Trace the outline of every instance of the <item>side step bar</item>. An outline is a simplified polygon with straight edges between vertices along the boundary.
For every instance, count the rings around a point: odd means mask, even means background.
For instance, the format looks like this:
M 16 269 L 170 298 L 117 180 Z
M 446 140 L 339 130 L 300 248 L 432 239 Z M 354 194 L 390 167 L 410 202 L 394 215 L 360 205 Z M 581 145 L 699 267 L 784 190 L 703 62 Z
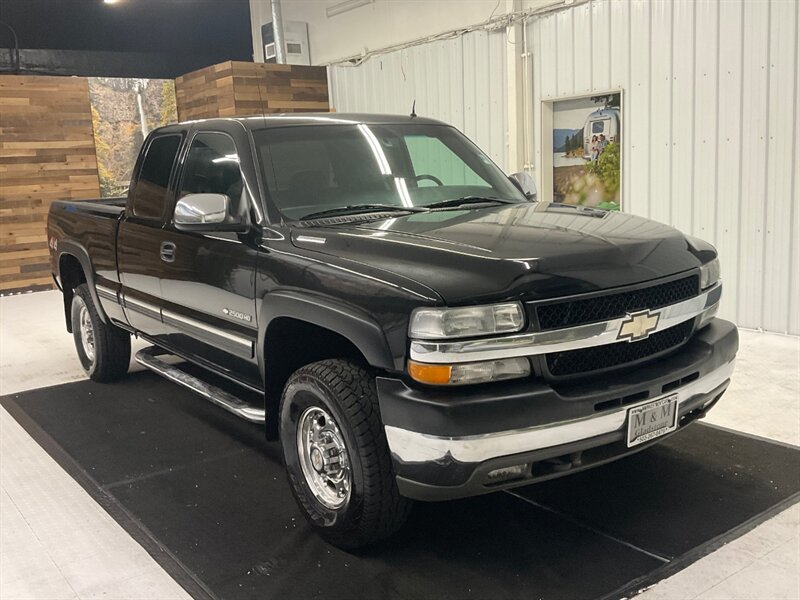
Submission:
M 136 362 L 171 381 L 189 389 L 216 405 L 248 421 L 255 423 L 265 423 L 265 409 L 256 408 L 230 393 L 223 390 L 181 370 L 181 369 L 162 360 L 158 356 L 168 352 L 154 346 L 150 346 L 139 351 L 135 356 Z

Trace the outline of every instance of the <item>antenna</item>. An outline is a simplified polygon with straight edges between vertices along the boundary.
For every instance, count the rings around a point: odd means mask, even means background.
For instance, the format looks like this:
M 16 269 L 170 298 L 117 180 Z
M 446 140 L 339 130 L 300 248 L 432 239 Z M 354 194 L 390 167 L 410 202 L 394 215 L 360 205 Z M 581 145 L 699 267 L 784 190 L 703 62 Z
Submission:
M 410 116 L 412 118 L 418 117 L 415 111 L 416 101 L 416 99 L 414 99 L 412 104 L 412 108 Z

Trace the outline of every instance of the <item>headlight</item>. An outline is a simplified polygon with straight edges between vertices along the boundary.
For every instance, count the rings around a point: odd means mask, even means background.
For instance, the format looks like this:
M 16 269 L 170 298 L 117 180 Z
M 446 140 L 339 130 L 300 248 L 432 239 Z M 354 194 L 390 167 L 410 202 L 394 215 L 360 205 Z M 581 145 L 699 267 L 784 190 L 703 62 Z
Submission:
M 704 327 L 713 320 L 717 313 L 719 308 L 719 303 L 717 303 L 704 310 L 701 314 L 697 328 L 698 330 Z
M 417 308 L 412 314 L 409 327 L 409 336 L 414 339 L 429 339 L 458 338 L 514 332 L 521 330 L 524 324 L 524 310 L 519 302 L 493 305 L 455 308 Z
M 720 279 L 720 266 L 719 259 L 716 258 L 700 267 L 700 285 L 703 290 L 717 283 Z
M 525 358 L 506 359 L 448 365 L 442 364 L 428 364 L 409 361 L 408 366 L 409 375 L 416 381 L 431 385 L 459 385 L 483 383 L 523 377 L 530 375 L 530 362 Z

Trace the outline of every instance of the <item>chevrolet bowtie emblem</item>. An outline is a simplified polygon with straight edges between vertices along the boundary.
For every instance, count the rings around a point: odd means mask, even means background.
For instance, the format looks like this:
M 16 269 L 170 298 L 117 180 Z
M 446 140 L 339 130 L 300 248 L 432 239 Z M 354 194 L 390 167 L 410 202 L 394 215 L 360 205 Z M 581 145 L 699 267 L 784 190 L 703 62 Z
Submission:
M 632 313 L 628 313 L 626 318 L 622 323 L 617 336 L 618 340 L 626 340 L 630 342 L 646 339 L 657 327 L 660 316 L 659 312 L 652 313 L 648 310 Z

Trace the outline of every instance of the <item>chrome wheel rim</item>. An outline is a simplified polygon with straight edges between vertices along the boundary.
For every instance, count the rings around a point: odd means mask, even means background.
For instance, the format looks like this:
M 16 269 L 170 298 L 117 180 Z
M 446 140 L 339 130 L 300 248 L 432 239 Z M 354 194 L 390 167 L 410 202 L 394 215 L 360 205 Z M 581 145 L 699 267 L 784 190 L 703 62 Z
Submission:
M 87 358 L 93 362 L 95 357 L 95 350 L 94 333 L 92 324 L 88 309 L 85 304 L 86 303 L 81 302 L 79 317 L 79 328 L 81 341 L 83 350 Z
M 298 422 L 297 433 L 297 447 L 302 471 L 307 484 L 318 501 L 324 506 L 330 509 L 339 509 L 349 501 L 351 489 L 351 470 L 349 457 L 342 433 L 335 421 L 328 412 L 321 408 L 314 406 L 305 409 Z

